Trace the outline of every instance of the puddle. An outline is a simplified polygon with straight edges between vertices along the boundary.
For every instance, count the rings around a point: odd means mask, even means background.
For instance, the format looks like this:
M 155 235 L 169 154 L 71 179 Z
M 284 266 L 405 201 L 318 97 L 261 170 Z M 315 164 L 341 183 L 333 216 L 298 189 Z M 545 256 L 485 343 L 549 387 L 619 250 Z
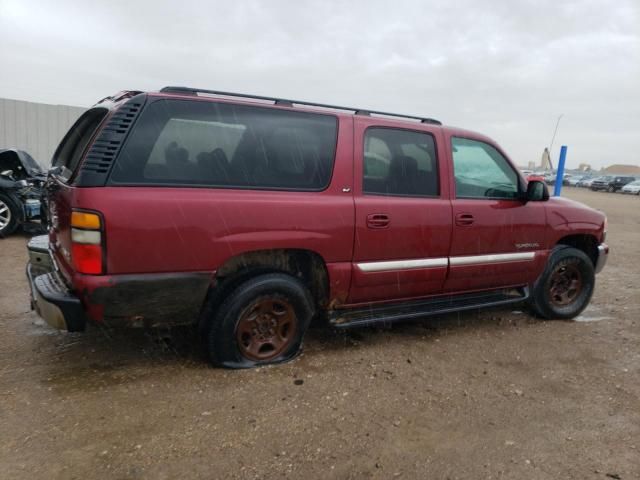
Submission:
M 602 315 L 602 314 L 597 307 L 589 306 L 582 314 L 572 320 L 578 322 L 595 322 L 599 321 L 610 320 L 614 318 L 610 316 Z
M 574 321 L 581 322 L 594 322 L 613 319 L 613 317 L 607 316 L 593 316 L 581 315 L 573 319 Z

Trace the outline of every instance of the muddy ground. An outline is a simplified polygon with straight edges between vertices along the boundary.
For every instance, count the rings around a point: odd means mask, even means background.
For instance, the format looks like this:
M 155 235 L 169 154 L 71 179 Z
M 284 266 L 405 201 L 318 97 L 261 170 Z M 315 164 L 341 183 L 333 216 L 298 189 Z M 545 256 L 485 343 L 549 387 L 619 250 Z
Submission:
M 44 326 L 30 310 L 24 272 L 26 235 L 0 240 L 0 477 L 4 479 L 169 478 L 372 478 L 639 479 L 640 471 L 640 198 L 565 188 L 566 195 L 605 211 L 609 218 L 609 242 L 613 250 L 607 268 L 600 276 L 592 304 L 579 322 L 542 322 L 515 307 L 454 315 L 381 329 L 361 329 L 345 333 L 315 327 L 308 335 L 303 355 L 287 365 L 248 371 L 228 371 L 209 368 L 193 347 L 189 331 L 107 331 L 96 329 L 84 334 L 61 333 Z

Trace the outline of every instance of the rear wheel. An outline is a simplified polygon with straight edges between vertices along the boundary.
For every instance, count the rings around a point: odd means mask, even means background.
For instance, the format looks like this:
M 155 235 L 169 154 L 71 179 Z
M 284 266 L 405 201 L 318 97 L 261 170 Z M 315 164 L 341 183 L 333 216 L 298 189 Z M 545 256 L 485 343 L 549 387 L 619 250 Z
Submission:
M 14 232 L 18 225 L 18 211 L 14 201 L 6 194 L 0 191 L 0 238 L 7 236 Z
M 280 363 L 294 358 L 301 348 L 303 336 L 314 313 L 312 297 L 304 285 L 294 277 L 279 273 L 271 273 L 257 276 L 241 284 L 226 299 L 208 321 L 206 332 L 206 342 L 208 357 L 213 364 L 230 368 L 246 368 L 267 364 Z
M 580 314 L 587 306 L 592 296 L 595 285 L 595 274 L 592 260 L 583 252 L 575 248 L 566 246 L 561 246 L 554 249 L 542 274 L 535 283 L 530 301 L 530 305 L 537 314 L 546 319 L 570 319 Z

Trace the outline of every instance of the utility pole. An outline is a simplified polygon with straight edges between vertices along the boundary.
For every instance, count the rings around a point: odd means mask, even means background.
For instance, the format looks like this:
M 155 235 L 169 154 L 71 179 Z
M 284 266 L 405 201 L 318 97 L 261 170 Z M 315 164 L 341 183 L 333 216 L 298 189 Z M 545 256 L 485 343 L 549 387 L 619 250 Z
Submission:
M 552 172 L 553 170 L 553 165 L 551 159 L 552 148 L 559 125 L 560 121 L 564 114 L 560 114 L 557 120 L 553 135 L 551 141 L 549 148 L 549 160 L 551 168 Z

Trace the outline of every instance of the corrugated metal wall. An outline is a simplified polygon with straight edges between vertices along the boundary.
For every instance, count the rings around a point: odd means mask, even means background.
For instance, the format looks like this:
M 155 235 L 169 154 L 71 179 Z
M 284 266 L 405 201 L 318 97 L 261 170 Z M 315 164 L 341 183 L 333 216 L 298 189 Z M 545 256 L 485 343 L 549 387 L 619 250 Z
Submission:
M 26 151 L 44 167 L 48 167 L 54 151 L 63 136 L 74 122 L 86 110 L 79 107 L 46 104 L 0 98 L 0 148 L 18 148 Z

